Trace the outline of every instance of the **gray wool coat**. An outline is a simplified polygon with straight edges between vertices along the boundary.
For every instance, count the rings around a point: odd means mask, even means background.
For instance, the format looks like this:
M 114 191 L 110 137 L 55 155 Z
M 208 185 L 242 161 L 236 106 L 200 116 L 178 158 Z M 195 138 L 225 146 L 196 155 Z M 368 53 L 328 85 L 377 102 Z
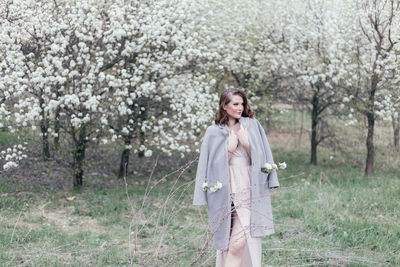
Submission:
M 229 242 L 231 223 L 231 210 L 230 187 L 228 156 L 228 147 L 229 127 L 225 125 L 212 124 L 207 129 L 202 142 L 196 176 L 193 205 L 207 205 L 210 228 L 213 235 L 214 247 L 219 250 L 227 250 Z M 250 232 L 252 237 L 259 237 L 269 235 L 274 233 L 274 229 L 269 189 L 279 187 L 278 177 L 275 171 L 269 174 L 261 172 L 261 167 L 265 162 L 274 163 L 273 158 L 265 132 L 258 120 L 247 117 L 242 117 L 238 120 L 248 132 L 250 146 L 251 160 L 251 207 Z M 222 182 L 222 188 L 214 193 L 210 190 L 204 191 L 202 186 L 205 181 L 212 187 L 218 182 Z

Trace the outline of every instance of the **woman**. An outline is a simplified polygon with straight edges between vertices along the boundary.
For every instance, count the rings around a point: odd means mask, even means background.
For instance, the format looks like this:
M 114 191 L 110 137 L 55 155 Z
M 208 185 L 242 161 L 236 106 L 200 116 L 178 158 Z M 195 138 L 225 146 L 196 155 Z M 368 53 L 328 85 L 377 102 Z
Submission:
M 216 267 L 248 266 L 261 267 L 261 237 L 274 233 L 269 189 L 279 187 L 277 175 L 275 171 L 269 174 L 261 172 L 261 166 L 267 162 L 274 163 L 271 151 L 264 130 L 254 115 L 248 103 L 247 96 L 242 90 L 231 88 L 221 94 L 219 105 L 214 124 L 208 127 L 202 142 L 196 176 L 193 205 L 207 205 L 210 227 L 213 235 L 214 245 L 217 250 Z

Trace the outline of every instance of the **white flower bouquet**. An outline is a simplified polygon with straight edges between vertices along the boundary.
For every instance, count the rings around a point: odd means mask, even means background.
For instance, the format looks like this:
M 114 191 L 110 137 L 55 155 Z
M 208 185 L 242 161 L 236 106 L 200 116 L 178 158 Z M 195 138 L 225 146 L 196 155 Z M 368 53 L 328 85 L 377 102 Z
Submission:
M 211 192 L 215 192 L 221 189 L 222 187 L 222 183 L 220 182 L 218 182 L 213 186 L 211 188 L 207 182 L 204 182 L 202 186 L 204 192 L 205 191 L 210 190 Z
M 285 162 L 278 163 L 278 165 L 274 163 L 270 163 L 266 162 L 261 168 L 261 171 L 268 174 L 275 170 L 276 171 L 286 169 L 287 165 Z

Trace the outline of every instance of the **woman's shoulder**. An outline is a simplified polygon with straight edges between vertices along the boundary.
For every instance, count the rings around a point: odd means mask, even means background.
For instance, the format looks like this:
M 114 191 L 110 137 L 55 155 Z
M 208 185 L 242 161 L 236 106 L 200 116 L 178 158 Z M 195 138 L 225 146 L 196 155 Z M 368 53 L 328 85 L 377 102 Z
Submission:
M 205 143 L 207 143 L 214 138 L 220 136 L 221 134 L 220 128 L 216 125 L 214 124 L 207 127 L 205 132 L 202 138 L 202 142 Z
M 208 126 L 205 132 L 204 136 L 211 136 L 215 137 L 222 136 L 226 135 L 226 133 L 229 133 L 228 127 L 224 125 L 216 124 L 215 123 L 209 126 Z
M 207 127 L 206 132 L 206 134 L 218 134 L 221 130 L 224 127 L 220 125 L 214 123 L 214 124 L 211 125 Z
M 249 130 L 256 131 L 261 131 L 259 130 L 263 129 L 263 127 L 259 120 L 255 118 L 248 118 L 248 126 Z
M 260 124 L 258 120 L 254 117 L 253 118 L 249 117 L 246 117 L 243 119 L 247 120 L 248 125 L 251 126 L 257 126 L 255 125 Z
M 258 122 L 258 119 L 254 117 L 250 118 L 249 116 L 248 118 L 249 120 L 253 122 Z

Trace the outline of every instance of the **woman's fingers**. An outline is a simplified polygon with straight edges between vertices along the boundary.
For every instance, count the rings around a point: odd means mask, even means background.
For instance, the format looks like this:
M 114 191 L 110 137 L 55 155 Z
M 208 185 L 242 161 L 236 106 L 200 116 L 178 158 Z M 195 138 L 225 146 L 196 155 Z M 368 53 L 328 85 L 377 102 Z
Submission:
M 236 148 L 238 144 L 238 138 L 236 134 L 232 131 L 231 130 L 231 134 L 229 136 L 229 140 L 228 147 L 230 151 L 234 151 Z
M 240 128 L 238 132 L 238 135 L 241 136 L 245 135 L 247 133 L 247 129 L 244 128 L 243 125 L 240 125 Z
M 240 128 L 238 132 L 238 137 L 241 138 L 245 136 L 245 130 L 241 124 L 240 127 Z
M 248 146 L 248 134 L 247 129 L 243 128 L 242 124 L 241 126 L 240 124 L 240 130 L 238 132 L 238 138 L 240 143 L 242 143 L 242 145 L 247 146 Z

